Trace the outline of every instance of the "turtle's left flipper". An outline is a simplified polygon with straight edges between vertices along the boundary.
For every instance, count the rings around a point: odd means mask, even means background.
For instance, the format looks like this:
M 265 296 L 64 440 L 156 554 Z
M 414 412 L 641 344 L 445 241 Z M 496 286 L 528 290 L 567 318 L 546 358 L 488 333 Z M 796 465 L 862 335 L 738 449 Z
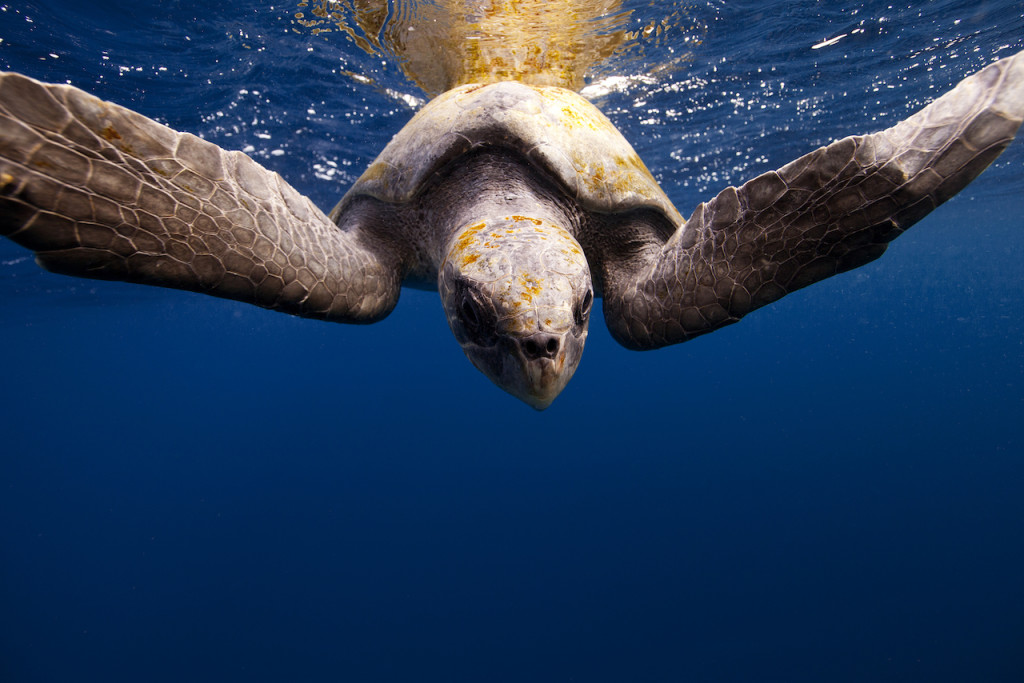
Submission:
M 367 245 L 357 231 L 341 229 L 287 183 L 240 152 L 229 152 L 189 134 L 179 133 L 137 113 L 100 100 L 71 86 L 43 84 L 15 73 L 0 74 L 0 233 L 36 252 L 39 263 L 52 271 L 78 276 L 128 281 L 190 290 L 238 300 L 299 315 L 343 322 L 369 322 L 387 315 L 396 303 L 400 288 L 399 258 L 378 245 Z
M 908 119 L 879 133 L 842 139 L 750 181 L 739 188 L 727 188 L 711 201 L 700 205 L 659 251 L 635 267 L 637 278 L 620 280 L 604 291 L 606 319 L 614 337 L 626 346 L 643 350 L 678 343 L 736 321 L 749 312 L 809 284 L 862 265 L 880 256 L 889 242 L 979 175 L 1009 144 L 1024 119 L 1024 52 L 989 65 Z

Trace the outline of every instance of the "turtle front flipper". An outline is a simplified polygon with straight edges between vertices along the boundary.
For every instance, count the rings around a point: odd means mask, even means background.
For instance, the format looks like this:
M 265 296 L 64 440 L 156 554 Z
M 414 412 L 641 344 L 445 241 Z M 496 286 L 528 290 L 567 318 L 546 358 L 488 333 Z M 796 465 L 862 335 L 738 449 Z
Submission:
M 37 261 L 48 270 L 76 276 L 127 281 L 183 289 L 234 299 L 298 315 L 344 322 L 369 322 L 384 317 L 396 303 L 400 287 L 398 258 L 363 244 L 356 231 L 343 231 L 282 179 L 240 152 L 229 152 L 189 134 L 179 133 L 128 109 L 104 102 L 70 86 L 43 84 L 15 73 L 0 74 L 0 233 L 37 253 Z
M 795 290 L 877 259 L 891 241 L 974 179 L 1010 144 L 1024 117 L 1024 52 L 994 63 L 959 83 L 955 88 L 898 125 L 874 134 L 842 139 L 750 181 L 739 188 L 729 187 L 708 203 L 702 204 L 659 251 L 635 258 L 628 267 L 633 277 L 618 277 L 605 293 L 606 316 L 613 335 L 628 348 L 647 349 L 681 342 L 739 320 L 742 316 Z

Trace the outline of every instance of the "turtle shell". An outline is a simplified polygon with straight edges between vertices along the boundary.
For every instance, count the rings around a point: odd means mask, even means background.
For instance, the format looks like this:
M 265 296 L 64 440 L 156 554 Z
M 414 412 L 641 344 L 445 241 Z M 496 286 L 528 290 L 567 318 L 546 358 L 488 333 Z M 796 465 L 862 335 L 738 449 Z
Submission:
M 431 101 L 400 130 L 332 211 L 335 219 L 352 199 L 365 194 L 389 203 L 403 203 L 412 199 L 434 172 L 473 149 L 485 146 L 506 148 L 522 156 L 554 177 L 585 209 L 610 213 L 648 207 L 660 211 L 676 226 L 683 220 L 630 144 L 595 106 L 571 90 L 552 86 L 533 86 L 515 82 L 501 82 L 487 85 L 473 84 L 449 90 Z

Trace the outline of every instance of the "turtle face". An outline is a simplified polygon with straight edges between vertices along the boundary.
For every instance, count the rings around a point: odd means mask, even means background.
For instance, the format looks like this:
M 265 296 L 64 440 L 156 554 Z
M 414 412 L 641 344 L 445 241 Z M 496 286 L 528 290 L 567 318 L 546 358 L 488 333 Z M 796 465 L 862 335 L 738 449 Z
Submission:
M 539 410 L 546 408 L 568 383 L 578 365 L 585 343 L 594 295 L 589 268 L 579 243 L 563 228 L 541 219 L 512 216 L 463 226 L 450 245 L 439 275 L 439 289 L 450 327 L 471 362 L 500 387 Z

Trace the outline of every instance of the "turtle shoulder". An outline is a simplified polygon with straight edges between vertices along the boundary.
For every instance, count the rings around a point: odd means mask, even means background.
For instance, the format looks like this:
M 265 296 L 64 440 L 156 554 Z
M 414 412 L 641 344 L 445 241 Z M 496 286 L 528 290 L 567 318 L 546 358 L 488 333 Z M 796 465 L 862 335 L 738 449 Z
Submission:
M 432 100 L 399 131 L 331 213 L 334 220 L 355 197 L 368 196 L 390 203 L 407 203 L 419 193 L 433 174 L 470 152 L 484 148 L 503 148 L 541 169 L 586 210 L 613 214 L 643 208 L 657 210 L 676 226 L 683 220 L 628 141 L 594 105 L 573 91 L 553 86 L 533 86 L 515 82 L 472 84 L 452 89 Z

